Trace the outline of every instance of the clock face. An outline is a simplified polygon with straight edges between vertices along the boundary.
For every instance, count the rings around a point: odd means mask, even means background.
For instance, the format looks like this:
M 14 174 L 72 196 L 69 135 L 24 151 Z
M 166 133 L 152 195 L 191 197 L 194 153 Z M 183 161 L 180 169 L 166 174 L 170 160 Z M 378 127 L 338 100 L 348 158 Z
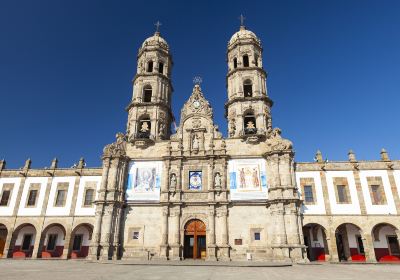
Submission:
M 200 106 L 200 102 L 198 101 L 194 101 L 193 104 L 194 108 L 198 109 Z

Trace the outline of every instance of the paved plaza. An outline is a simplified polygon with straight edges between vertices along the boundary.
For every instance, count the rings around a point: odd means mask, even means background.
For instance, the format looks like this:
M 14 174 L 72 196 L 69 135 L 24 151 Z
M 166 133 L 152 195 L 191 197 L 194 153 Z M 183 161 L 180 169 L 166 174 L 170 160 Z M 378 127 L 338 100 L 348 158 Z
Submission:
M 360 264 L 320 264 L 285 266 L 286 267 L 236 267 L 214 266 L 191 266 L 151 265 L 134 265 L 122 262 L 118 263 L 95 263 L 84 261 L 30 261 L 0 260 L 0 270 L 2 274 L 1 279 L 14 280 L 14 279 L 47 280 L 70 279 L 94 280 L 111 279 L 115 280 L 122 279 L 161 279 L 166 280 L 173 279 L 208 280 L 219 279 L 239 280 L 250 279 L 289 279 L 293 280 L 300 279 L 333 279 L 337 280 L 360 279 L 366 280 L 370 279 L 379 280 L 377 279 L 394 280 L 400 279 L 400 265 L 386 265 L 382 264 L 376 265 L 370 264 L 366 265 Z

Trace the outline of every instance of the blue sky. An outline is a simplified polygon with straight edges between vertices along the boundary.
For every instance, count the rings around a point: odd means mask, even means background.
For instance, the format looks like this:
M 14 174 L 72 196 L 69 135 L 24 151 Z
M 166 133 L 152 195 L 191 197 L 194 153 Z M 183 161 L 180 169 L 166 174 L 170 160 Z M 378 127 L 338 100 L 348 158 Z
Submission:
M 100 166 L 103 146 L 113 141 L 116 132 L 125 130 L 127 115 L 124 109 L 131 99 L 131 81 L 135 73 L 137 51 L 142 41 L 154 33 L 154 22 L 160 19 L 162 36 L 168 41 L 173 55 L 173 111 L 178 120 L 181 107 L 191 93 L 193 75 L 203 76 L 202 90 L 213 106 L 215 121 L 226 136 L 226 121 L 224 117 L 224 104 L 227 97 L 225 85 L 227 40 L 239 29 L 238 17 L 242 12 L 246 18 L 245 25 L 259 36 L 264 46 L 264 67 L 269 73 L 267 84 L 273 102 L 273 125 L 281 128 L 284 136 L 294 141 L 297 161 L 312 161 L 316 150 L 320 149 L 329 160 L 346 160 L 348 150 L 353 148 L 358 159 L 378 159 L 380 148 L 385 147 L 392 158 L 398 159 L 400 155 L 399 139 L 400 101 L 400 1 L 192 1 L 28 1 L 0 1 L 0 158 L 6 158 L 8 168 L 20 168 L 27 157 L 31 157 L 33 167 L 49 166 L 52 157 L 58 157 L 60 166 L 69 167 L 83 155 L 89 166 Z

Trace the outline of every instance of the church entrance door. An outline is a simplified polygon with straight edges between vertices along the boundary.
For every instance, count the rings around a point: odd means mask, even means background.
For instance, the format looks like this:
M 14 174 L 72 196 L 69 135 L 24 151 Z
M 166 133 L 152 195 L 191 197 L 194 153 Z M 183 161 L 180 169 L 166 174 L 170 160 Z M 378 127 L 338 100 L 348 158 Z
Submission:
M 184 258 L 201 259 L 206 259 L 206 226 L 202 221 L 195 219 L 196 220 L 191 220 L 187 223 L 185 227 L 184 248 Z

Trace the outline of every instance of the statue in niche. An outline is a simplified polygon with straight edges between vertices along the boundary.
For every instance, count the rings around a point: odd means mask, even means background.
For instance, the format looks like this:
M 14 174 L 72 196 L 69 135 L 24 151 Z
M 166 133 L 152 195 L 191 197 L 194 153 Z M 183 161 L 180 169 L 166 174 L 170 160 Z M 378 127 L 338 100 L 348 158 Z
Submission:
M 232 137 L 235 135 L 236 128 L 235 124 L 235 120 L 233 118 L 230 122 L 229 127 L 229 136 Z
M 145 121 L 143 122 L 142 123 L 140 131 L 143 132 L 147 132 L 149 131 L 149 127 L 148 122 Z
M 159 130 L 158 133 L 159 137 L 163 137 L 165 132 L 165 124 L 163 120 L 160 120 L 159 126 Z
M 220 173 L 216 173 L 214 179 L 214 184 L 215 188 L 221 188 L 221 177 Z
M 192 149 L 197 150 L 199 149 L 199 140 L 197 135 L 195 134 L 193 138 L 192 147 Z
M 171 174 L 170 183 L 170 189 L 176 189 L 177 181 L 176 175 L 173 173 Z

